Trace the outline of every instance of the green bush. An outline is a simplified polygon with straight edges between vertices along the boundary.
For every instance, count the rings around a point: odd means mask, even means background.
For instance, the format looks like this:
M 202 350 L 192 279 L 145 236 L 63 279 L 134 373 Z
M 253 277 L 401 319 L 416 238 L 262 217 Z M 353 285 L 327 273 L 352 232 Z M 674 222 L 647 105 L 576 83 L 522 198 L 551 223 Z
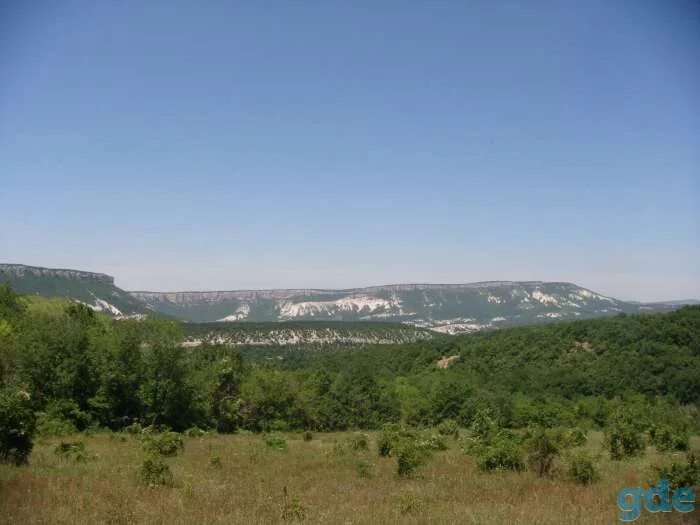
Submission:
M 522 470 L 524 466 L 523 461 L 523 452 L 521 446 L 512 437 L 505 435 L 498 435 L 486 443 L 482 443 L 481 445 L 474 448 L 477 465 L 480 469 L 485 471 L 500 470 Z
M 144 437 L 143 444 L 144 449 L 148 454 L 170 457 L 175 456 L 179 453 L 184 450 L 184 445 L 181 435 L 175 432 L 164 432 L 159 434 L 151 434 Z
M 313 433 L 310 431 L 308 430 L 303 433 L 303 440 L 308 442 L 309 441 L 313 440 Z
M 267 446 L 276 450 L 283 451 L 287 451 L 287 442 L 286 438 L 282 435 L 277 433 L 272 433 L 263 435 L 264 442 Z
M 662 425 L 658 426 L 652 426 L 649 430 L 649 437 L 651 444 L 661 451 L 681 451 L 688 450 L 689 446 L 689 434 L 685 431 L 679 429 L 675 429 L 668 425 Z
M 55 447 L 54 452 L 56 455 L 65 460 L 72 459 L 77 462 L 84 461 L 90 458 L 84 443 L 80 441 L 74 442 L 61 442 Z
M 18 465 L 26 463 L 33 446 L 33 437 L 36 426 L 36 419 L 30 403 L 30 396 L 26 392 L 17 390 L 3 389 L 0 393 L 0 461 Z
M 39 435 L 44 436 L 60 437 L 74 434 L 79 431 L 71 421 L 65 419 L 53 417 L 45 412 L 40 412 L 37 414 L 36 425 L 37 431 Z
M 586 431 L 579 428 L 574 428 L 567 430 L 564 434 L 565 444 L 564 442 L 565 447 L 576 447 L 583 446 L 587 441 L 587 435 Z
M 554 431 L 541 428 L 536 430 L 530 439 L 526 443 L 527 458 L 529 463 L 535 472 L 540 476 L 544 476 L 549 474 L 554 460 L 559 454 L 561 445 L 562 437 L 561 433 Z
M 456 421 L 449 419 L 445 419 L 438 425 L 437 429 L 439 434 L 443 436 L 448 436 L 452 437 L 456 439 L 459 437 L 459 427 Z
M 419 446 L 414 441 L 406 439 L 402 441 L 397 448 L 396 452 L 397 464 L 397 472 L 399 476 L 408 477 L 413 476 L 417 468 L 425 463 L 429 455 L 428 450 Z
M 582 484 L 589 484 L 600 478 L 593 458 L 584 451 L 580 451 L 569 458 L 568 469 L 569 476 L 576 482 Z
M 443 451 L 447 449 L 447 446 L 442 436 L 433 432 L 426 430 L 416 433 L 415 440 L 416 444 L 419 448 L 423 448 L 428 451 Z
M 188 437 L 201 437 L 207 434 L 208 433 L 204 430 L 195 425 L 195 426 L 189 428 L 189 429 L 185 430 L 184 434 Z
M 402 430 L 400 426 L 394 423 L 390 423 L 383 426 L 377 443 L 379 455 L 382 456 L 392 456 L 396 449 L 401 438 Z
M 174 482 L 172 472 L 161 456 L 149 456 L 143 461 L 140 474 L 141 480 L 144 484 L 150 487 L 163 486 L 173 486 Z
M 694 454 L 688 454 L 685 461 L 673 461 L 672 463 L 662 466 L 657 466 L 653 467 L 657 480 L 652 480 L 650 484 L 656 484 L 658 479 L 666 479 L 670 481 L 670 486 L 674 489 L 681 487 L 695 487 L 700 485 L 700 462 Z
M 632 425 L 622 424 L 615 424 L 606 431 L 606 440 L 610 453 L 611 460 L 620 460 L 643 453 L 645 446 L 643 435 L 636 430 Z

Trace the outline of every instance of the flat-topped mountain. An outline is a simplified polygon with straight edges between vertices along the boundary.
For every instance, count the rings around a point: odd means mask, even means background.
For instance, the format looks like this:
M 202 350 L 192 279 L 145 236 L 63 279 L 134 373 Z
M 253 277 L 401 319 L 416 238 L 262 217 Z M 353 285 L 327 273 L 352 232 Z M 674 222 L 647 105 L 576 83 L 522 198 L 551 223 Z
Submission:
M 73 270 L 44 268 L 14 264 L 0 264 L 0 283 L 7 282 L 19 293 L 63 297 L 84 303 L 95 309 L 117 317 L 147 313 L 157 313 L 192 322 L 362 321 L 400 322 L 445 333 L 459 333 L 562 319 L 578 319 L 625 313 L 674 309 L 681 304 L 626 302 L 603 295 L 571 283 L 534 281 L 495 281 L 459 284 L 398 284 L 349 289 L 294 289 L 172 292 L 124 291 L 116 286 L 112 277 L 104 274 Z
M 113 277 L 105 274 L 68 269 L 54 269 L 16 264 L 0 264 L 0 284 L 7 283 L 19 294 L 30 295 L 39 295 L 47 297 L 60 297 L 83 303 L 95 310 L 117 317 L 137 315 L 148 313 L 146 306 L 127 292 L 115 286 Z

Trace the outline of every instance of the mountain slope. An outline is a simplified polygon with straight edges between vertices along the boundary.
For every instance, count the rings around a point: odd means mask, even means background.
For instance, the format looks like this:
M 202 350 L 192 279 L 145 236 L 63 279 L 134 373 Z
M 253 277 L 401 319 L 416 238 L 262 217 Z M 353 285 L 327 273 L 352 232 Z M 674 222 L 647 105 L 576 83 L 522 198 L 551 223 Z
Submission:
M 0 284 L 9 284 L 16 293 L 27 295 L 39 295 L 47 297 L 62 297 L 85 304 L 94 310 L 118 317 L 144 314 L 149 312 L 146 306 L 127 292 L 114 285 L 114 278 L 105 274 L 65 269 L 53 269 L 15 264 L 0 264 Z
M 162 293 L 158 292 L 132 292 L 133 296 L 146 304 L 153 310 L 182 319 L 200 322 L 221 321 L 248 321 L 261 322 L 313 320 L 318 321 L 387 321 L 408 323 L 445 333 L 461 333 L 506 326 L 528 324 L 557 319 L 588 318 L 621 313 L 672 309 L 666 305 L 649 305 L 625 302 L 598 294 L 570 283 L 526 282 L 497 281 L 465 284 L 402 284 L 343 290 L 301 289 Z

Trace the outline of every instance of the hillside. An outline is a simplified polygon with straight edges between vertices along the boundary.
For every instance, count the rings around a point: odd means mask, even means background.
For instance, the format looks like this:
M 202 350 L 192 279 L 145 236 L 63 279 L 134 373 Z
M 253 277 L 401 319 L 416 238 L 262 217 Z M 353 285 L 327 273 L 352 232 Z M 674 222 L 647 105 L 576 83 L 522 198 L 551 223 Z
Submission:
M 0 264 L 0 284 L 9 284 L 16 293 L 24 295 L 39 295 L 45 297 L 61 297 L 86 304 L 93 310 L 117 317 L 129 316 L 149 313 L 147 307 L 140 301 L 114 284 L 114 278 L 106 274 L 66 269 L 53 269 L 16 264 Z
M 116 317 L 153 313 L 187 322 L 212 323 L 346 322 L 400 323 L 445 334 L 457 334 L 560 320 L 586 319 L 623 313 L 635 313 L 672 310 L 681 306 L 685 301 L 662 303 L 641 303 L 621 301 L 570 283 L 533 281 L 496 281 L 461 284 L 400 284 L 341 290 L 327 289 L 294 289 L 170 292 L 125 291 L 115 285 L 113 277 L 103 274 L 76 270 L 54 269 L 14 264 L 0 264 L 0 283 L 9 283 L 17 293 L 65 298 L 84 303 L 94 310 Z M 297 337 L 287 326 L 283 332 L 266 339 L 266 344 L 273 344 L 272 340 L 290 341 Z M 307 331 L 304 337 L 324 339 L 324 335 Z M 248 330 L 245 335 L 255 342 L 261 339 Z M 226 339 L 240 344 L 230 329 Z M 383 336 L 373 337 L 368 340 L 383 340 Z M 237 327 L 234 332 L 243 334 Z
M 133 296 L 147 304 L 151 309 L 180 319 L 199 322 L 232 321 L 271 322 L 308 320 L 321 321 L 388 321 L 406 323 L 448 334 L 461 333 L 562 319 L 582 319 L 622 313 L 667 310 L 672 307 L 665 304 L 648 305 L 622 301 L 599 294 L 570 283 L 496 281 L 464 284 L 402 284 L 342 290 L 303 289 L 161 293 L 157 292 L 132 292 Z

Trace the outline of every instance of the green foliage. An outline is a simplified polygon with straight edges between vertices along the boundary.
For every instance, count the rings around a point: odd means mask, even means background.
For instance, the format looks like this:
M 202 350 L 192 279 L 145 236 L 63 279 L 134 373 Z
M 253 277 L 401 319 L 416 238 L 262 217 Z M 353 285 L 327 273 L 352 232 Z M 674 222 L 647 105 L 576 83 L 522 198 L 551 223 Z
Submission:
M 695 487 L 700 486 L 700 462 L 695 454 L 687 454 L 685 461 L 674 461 L 669 464 L 654 467 L 655 479 L 651 481 L 653 485 L 660 479 L 668 479 L 673 490 L 679 487 Z
M 93 458 L 89 454 L 84 443 L 81 441 L 76 441 L 74 442 L 61 442 L 55 447 L 54 452 L 57 456 L 64 460 L 72 460 L 77 462 L 81 462 Z
M 561 448 L 561 434 L 554 431 L 542 428 L 538 428 L 527 442 L 526 446 L 527 460 L 535 472 L 541 477 L 549 474 L 554 460 L 560 454 Z
M 477 465 L 480 469 L 485 471 L 498 470 L 522 470 L 524 467 L 522 446 L 516 440 L 509 436 L 501 434 L 496 436 L 488 442 L 474 449 L 476 458 Z
M 0 389 L 0 461 L 18 465 L 26 463 L 33 446 L 33 438 L 35 430 L 36 420 L 31 407 L 29 394 L 24 391 L 10 388 Z
M 277 433 L 271 433 L 263 435 L 263 440 L 266 445 L 271 448 L 275 450 L 282 451 L 286 451 L 288 447 L 286 438 L 282 435 Z
M 586 451 L 578 451 L 569 458 L 568 465 L 568 473 L 571 479 L 576 482 L 584 485 L 592 483 L 600 477 L 593 458 Z
M 201 437 L 207 434 L 208 433 L 204 430 L 195 425 L 195 426 L 191 427 L 184 432 L 184 434 L 188 437 Z
M 174 484 L 174 479 L 170 468 L 161 456 L 149 456 L 143 461 L 140 473 L 141 482 L 150 487 L 165 486 L 172 487 Z
M 618 422 L 606 430 L 606 440 L 609 450 L 611 459 L 616 460 L 620 460 L 638 455 L 644 452 L 645 445 L 643 435 L 632 425 L 622 422 Z
M 689 434 L 686 430 L 673 427 L 669 425 L 657 425 L 650 427 L 649 434 L 650 443 L 658 449 L 662 451 L 681 451 L 688 450 L 689 446 Z
M 146 434 L 143 438 L 143 450 L 153 456 L 173 457 L 184 450 L 184 444 L 181 435 L 175 432 L 165 432 L 161 433 Z
M 437 429 L 440 435 L 454 437 L 456 440 L 459 436 L 459 427 L 457 422 L 451 419 L 445 419 L 438 425 Z
M 307 442 L 313 440 L 313 433 L 310 431 L 307 430 L 303 432 L 303 440 Z
M 424 447 L 422 447 L 414 441 L 405 439 L 401 441 L 396 449 L 397 469 L 398 475 L 402 477 L 409 477 L 414 475 L 417 468 L 425 463 L 429 456 L 429 451 Z

